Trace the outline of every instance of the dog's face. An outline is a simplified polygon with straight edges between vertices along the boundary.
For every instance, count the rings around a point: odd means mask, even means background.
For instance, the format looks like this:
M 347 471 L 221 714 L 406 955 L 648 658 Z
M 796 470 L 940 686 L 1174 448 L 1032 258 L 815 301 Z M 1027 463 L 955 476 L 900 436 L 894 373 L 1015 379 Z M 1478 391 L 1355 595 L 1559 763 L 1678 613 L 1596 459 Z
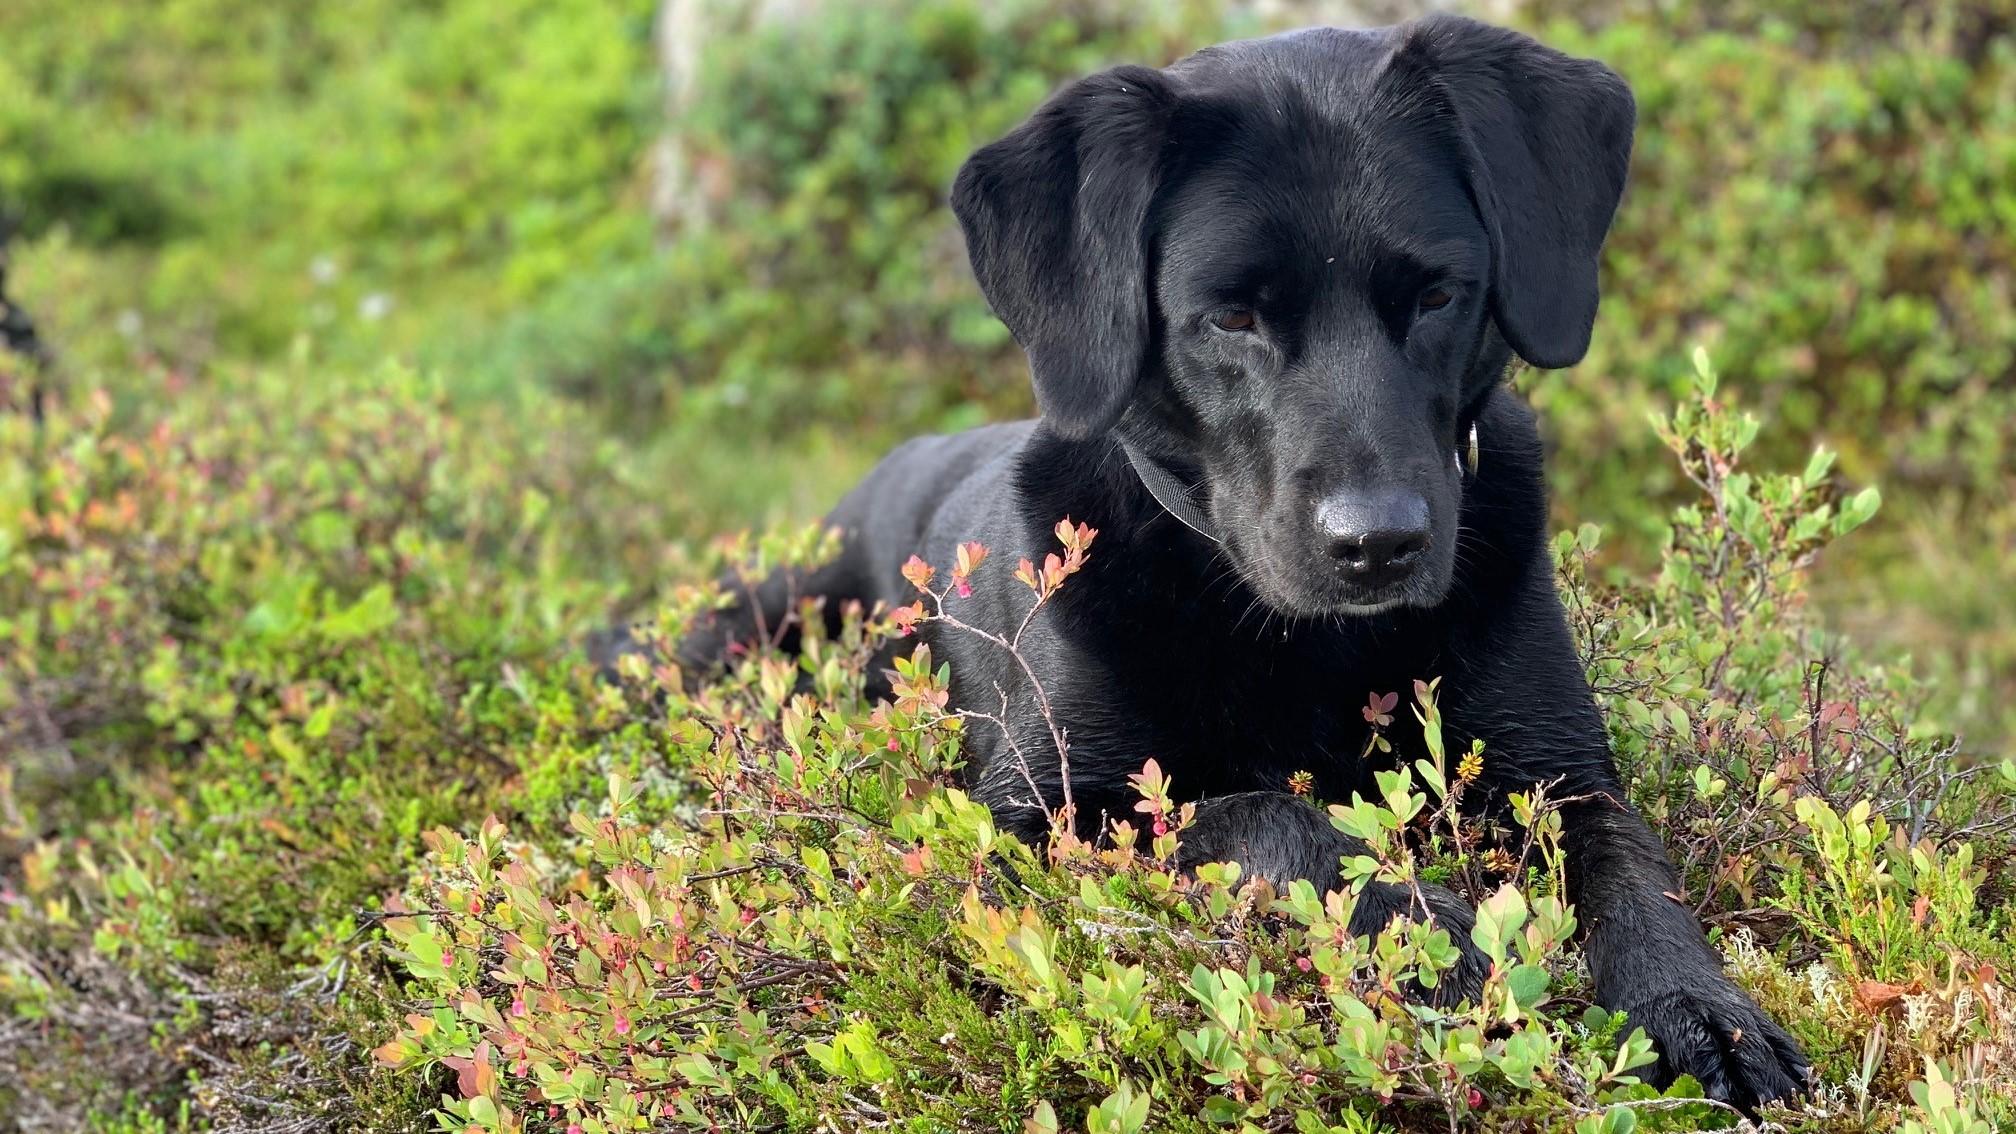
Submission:
M 1463 464 L 1457 456 L 1465 413 L 1507 361 L 1502 341 L 1488 333 L 1489 237 L 1459 171 L 1458 157 L 1431 134 L 1366 118 L 1358 97 L 1321 105 L 1299 84 L 1211 98 L 1206 120 L 1176 128 L 1207 141 L 1193 168 L 1169 186 L 1149 218 L 1154 301 L 1161 321 L 1160 385 L 1202 481 L 1210 515 L 1229 556 L 1253 590 L 1274 608 L 1295 614 L 1368 613 L 1394 605 L 1439 603 L 1453 575 Z
M 1397 28 L 1358 33 L 1324 29 L 1212 48 L 1163 71 L 1122 67 L 1068 87 L 1010 136 L 978 152 L 962 171 L 953 198 L 983 290 L 1028 352 L 1046 420 L 1064 436 L 1090 436 L 1114 429 L 1197 488 L 1214 530 L 1245 582 L 1268 604 L 1291 615 L 1359 614 L 1442 601 L 1454 571 L 1468 427 L 1514 351 L 1539 366 L 1571 365 L 1585 351 L 1596 305 L 1596 257 L 1623 185 L 1634 114 L 1628 88 L 1603 66 L 1556 53 L 1514 32 L 1439 16 Z

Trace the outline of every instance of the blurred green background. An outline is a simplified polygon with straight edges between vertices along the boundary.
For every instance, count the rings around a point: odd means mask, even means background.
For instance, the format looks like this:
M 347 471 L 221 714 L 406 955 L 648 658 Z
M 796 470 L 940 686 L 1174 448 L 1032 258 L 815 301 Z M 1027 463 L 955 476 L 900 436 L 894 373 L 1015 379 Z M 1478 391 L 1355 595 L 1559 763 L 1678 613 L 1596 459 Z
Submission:
M 617 455 L 606 467 L 652 501 L 652 531 L 610 544 L 612 576 L 643 579 L 719 528 L 816 515 L 895 438 L 1029 411 L 1024 363 L 973 287 L 943 193 L 964 154 L 1012 125 L 1061 80 L 1113 61 L 1166 62 L 1206 42 L 1292 23 L 1404 14 L 1405 5 L 1133 3 L 1058 0 L 731 4 L 656 0 L 308 0 L 280 5 L 248 0 L 10 0 L 0 7 L 0 213 L 12 229 L 10 291 L 39 320 L 65 390 L 111 389 L 115 415 L 220 388 L 226 376 L 285 361 L 302 377 L 402 357 L 469 412 L 542 414 L 557 396 L 595 424 L 569 438 Z M 2007 748 L 2016 714 L 2016 38 L 2012 0 L 1819 3 L 1530 0 L 1481 11 L 1612 64 L 1638 91 L 1641 123 L 1632 183 L 1610 244 L 1596 346 L 1576 369 L 1518 379 L 1546 413 L 1559 518 L 1603 522 L 1613 571 L 1649 571 L 1677 485 L 1645 416 L 1681 386 L 1691 345 L 1706 344 L 1730 388 L 1765 417 L 1764 462 L 1796 463 L 1817 440 L 1840 448 L 1847 479 L 1884 486 L 1886 508 L 1819 571 L 1827 621 L 1879 649 L 1912 654 L 1937 691 L 1934 712 L 1987 757 Z

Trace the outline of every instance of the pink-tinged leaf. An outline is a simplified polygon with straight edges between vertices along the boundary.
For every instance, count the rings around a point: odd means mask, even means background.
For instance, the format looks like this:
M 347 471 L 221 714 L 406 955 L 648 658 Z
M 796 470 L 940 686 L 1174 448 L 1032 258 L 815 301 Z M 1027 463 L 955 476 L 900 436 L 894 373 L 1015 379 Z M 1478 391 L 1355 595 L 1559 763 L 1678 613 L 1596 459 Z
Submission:
M 443 1057 L 442 1063 L 457 1072 L 457 1087 L 464 1099 L 495 1094 L 497 1086 L 496 1068 L 489 1062 L 491 1046 L 486 1042 L 478 1046 L 473 1058 Z
M 975 541 L 969 541 L 959 545 L 956 551 L 956 559 L 954 571 L 955 577 L 963 579 L 967 577 L 981 565 L 989 554 L 989 550 L 985 545 Z
M 1013 576 L 1034 591 L 1040 591 L 1040 586 L 1032 563 L 1027 557 L 1020 559 L 1018 567 Z
M 935 569 L 918 556 L 912 555 L 904 564 L 901 570 L 902 576 L 920 591 L 926 591 L 935 574 Z
M 907 636 L 913 633 L 915 626 L 924 616 L 925 613 L 920 603 L 913 603 L 895 608 L 889 614 L 891 622 L 901 636 Z

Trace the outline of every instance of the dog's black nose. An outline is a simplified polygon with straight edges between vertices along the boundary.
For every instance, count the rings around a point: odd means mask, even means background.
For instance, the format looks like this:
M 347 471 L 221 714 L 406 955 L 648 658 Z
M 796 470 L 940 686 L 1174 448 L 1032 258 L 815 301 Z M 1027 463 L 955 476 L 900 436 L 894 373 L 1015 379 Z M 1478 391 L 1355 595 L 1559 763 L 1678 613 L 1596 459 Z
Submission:
M 1354 580 L 1372 587 L 1390 583 L 1407 574 L 1423 557 L 1430 540 L 1428 508 L 1425 499 L 1418 492 L 1396 489 L 1342 493 L 1321 502 L 1316 517 L 1319 537 L 1328 553 Z

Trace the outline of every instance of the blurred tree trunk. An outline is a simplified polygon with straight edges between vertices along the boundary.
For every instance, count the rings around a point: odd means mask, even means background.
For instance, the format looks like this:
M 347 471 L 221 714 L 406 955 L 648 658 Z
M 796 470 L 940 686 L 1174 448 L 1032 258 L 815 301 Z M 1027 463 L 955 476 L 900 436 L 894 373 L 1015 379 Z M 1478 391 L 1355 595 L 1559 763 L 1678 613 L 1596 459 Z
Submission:
M 682 125 L 697 94 L 700 62 L 706 41 L 715 36 L 748 32 L 769 24 L 790 23 L 809 17 L 821 6 L 821 0 L 662 0 L 654 34 L 662 81 L 666 129 L 655 150 L 651 208 L 660 240 L 671 240 L 681 233 L 705 227 L 713 217 L 712 204 L 727 192 L 729 173 L 716 162 L 694 152 L 682 133 Z
M 699 93 L 699 67 L 708 40 L 816 17 L 823 5 L 850 0 L 662 0 L 656 26 L 656 51 L 661 72 L 666 128 L 655 149 L 651 206 L 659 238 L 664 242 L 708 225 L 714 218 L 714 205 L 732 191 L 732 173 L 715 157 L 697 152 L 680 128 Z M 1270 28 L 1324 23 L 1351 26 L 1374 26 L 1396 22 L 1434 10 L 1463 10 L 1487 19 L 1508 20 L 1522 5 L 1521 0 L 1226 0 L 1227 11 L 1248 11 Z M 1071 0 L 1076 5 L 1123 10 L 1141 0 Z M 887 0 L 891 3 L 911 4 L 930 0 Z

